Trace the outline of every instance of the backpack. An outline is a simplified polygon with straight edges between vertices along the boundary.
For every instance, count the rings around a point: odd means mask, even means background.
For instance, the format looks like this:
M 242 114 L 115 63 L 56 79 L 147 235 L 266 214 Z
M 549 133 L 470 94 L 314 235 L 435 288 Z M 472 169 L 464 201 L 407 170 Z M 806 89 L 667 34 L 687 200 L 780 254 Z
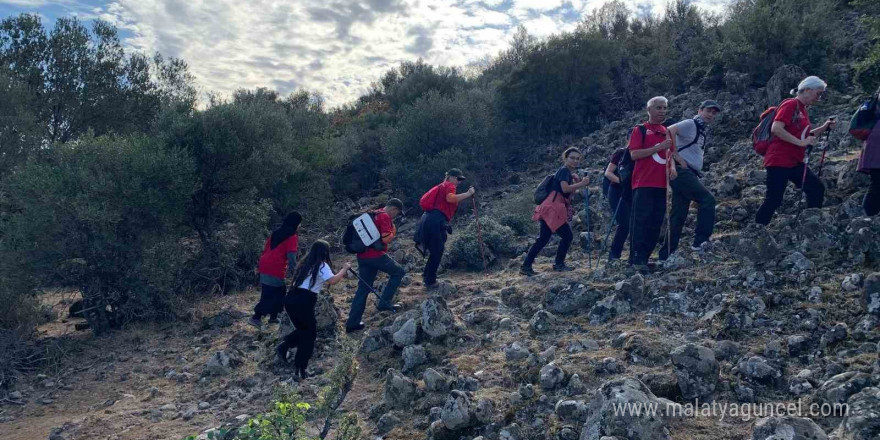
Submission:
M 427 212 L 436 209 L 437 202 L 442 184 L 439 184 L 433 187 L 420 198 L 420 207 L 422 211 Z
M 754 128 L 752 133 L 753 149 L 758 155 L 763 156 L 766 154 L 773 137 L 771 132 L 772 124 L 779 108 L 786 102 L 793 98 L 791 98 L 784 100 L 777 106 L 772 106 L 766 109 L 761 115 L 759 124 Z
M 555 173 L 546 176 L 540 183 L 536 188 L 534 192 L 534 204 L 539 205 L 545 201 L 549 195 L 554 189 L 553 188 L 555 180 Z
M 617 167 L 615 171 L 620 180 L 620 184 L 625 187 L 630 187 L 632 175 L 635 167 L 635 162 L 632 158 L 628 147 L 626 147 L 617 164 Z M 642 137 L 643 143 L 647 133 L 647 127 L 643 124 L 639 124 L 637 127 Z
M 380 250 L 385 246 L 381 240 L 381 236 L 375 224 L 375 218 L 377 214 L 374 212 L 355 214 L 349 217 L 347 226 L 343 234 L 342 243 L 347 253 L 355 254 L 362 253 L 371 248 Z
M 880 115 L 878 112 L 878 97 L 876 92 L 873 97 L 863 104 L 853 115 L 850 124 L 849 133 L 856 138 L 863 141 L 867 139 L 877 122 Z
M 704 127 L 699 124 L 695 121 L 694 121 L 697 131 L 696 135 L 693 141 L 681 147 L 677 148 L 677 152 L 681 153 L 680 152 L 696 144 L 699 140 L 701 135 L 704 135 L 704 131 L 705 131 Z

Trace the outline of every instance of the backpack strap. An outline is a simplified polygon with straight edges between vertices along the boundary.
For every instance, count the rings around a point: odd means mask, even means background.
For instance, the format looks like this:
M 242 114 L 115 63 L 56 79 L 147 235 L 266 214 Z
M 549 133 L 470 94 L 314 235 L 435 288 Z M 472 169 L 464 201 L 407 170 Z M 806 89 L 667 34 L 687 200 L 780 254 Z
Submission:
M 704 135 L 704 129 L 702 129 L 700 125 L 696 122 L 696 118 L 691 120 L 694 122 L 697 132 L 693 141 L 683 147 L 677 148 L 677 152 L 681 153 L 680 152 L 694 145 L 698 142 L 701 135 Z

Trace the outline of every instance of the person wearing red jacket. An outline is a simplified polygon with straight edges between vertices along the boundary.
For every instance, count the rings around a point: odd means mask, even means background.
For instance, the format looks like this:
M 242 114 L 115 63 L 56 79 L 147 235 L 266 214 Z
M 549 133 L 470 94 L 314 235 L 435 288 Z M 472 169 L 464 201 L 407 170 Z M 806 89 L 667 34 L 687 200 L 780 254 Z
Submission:
M 397 232 L 392 220 L 403 212 L 403 203 L 398 199 L 394 198 L 389 200 L 384 208 L 374 211 L 374 221 L 380 235 L 383 246 L 379 249 L 369 248 L 364 252 L 357 254 L 359 283 L 349 314 L 346 325 L 346 332 L 350 333 L 364 328 L 364 324 L 361 319 L 365 310 L 367 299 L 372 285 L 380 271 L 389 275 L 389 279 L 376 307 L 381 311 L 397 311 L 399 306 L 391 302 L 406 272 L 404 268 L 387 255 L 388 247 L 395 237 Z
M 296 263 L 296 256 L 298 248 L 298 230 L 303 217 L 295 211 L 286 216 L 281 227 L 273 232 L 266 241 L 263 252 L 259 260 L 258 267 L 262 291 L 260 300 L 254 309 L 254 315 L 249 319 L 248 324 L 261 329 L 263 316 L 269 315 L 269 323 L 278 323 L 278 315 L 283 309 L 283 301 L 286 291 L 284 280 L 286 273 L 293 274 Z
M 456 194 L 457 184 L 466 179 L 460 169 L 452 168 L 447 172 L 443 181 L 424 194 L 420 200 L 420 206 L 425 213 L 423 218 L 420 222 L 419 245 L 424 245 L 429 255 L 428 259 L 423 272 L 423 281 L 426 289 L 432 289 L 437 287 L 437 273 L 442 257 L 448 235 L 448 223 L 452 218 L 460 202 L 470 197 L 476 192 L 472 186 L 465 193 Z

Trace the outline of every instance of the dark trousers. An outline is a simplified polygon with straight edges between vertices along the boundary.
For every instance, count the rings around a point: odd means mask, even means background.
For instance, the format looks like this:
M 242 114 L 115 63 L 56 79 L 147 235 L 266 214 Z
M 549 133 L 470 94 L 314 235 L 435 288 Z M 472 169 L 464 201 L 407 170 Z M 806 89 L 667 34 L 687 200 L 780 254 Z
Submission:
M 447 231 L 447 221 L 445 216 L 439 209 L 428 212 L 423 225 L 422 240 L 429 254 L 427 262 L 423 272 L 423 280 L 425 285 L 432 285 L 436 283 L 438 269 L 440 265 L 448 236 Z
M 540 229 L 539 236 L 530 249 L 523 264 L 526 267 L 530 267 L 533 263 L 538 254 L 548 243 L 553 233 L 544 221 L 539 220 Z M 567 253 L 573 238 L 571 226 L 567 223 L 557 229 L 556 234 L 560 236 L 561 240 L 558 247 L 555 259 L 555 265 L 560 266 L 564 264 Z
M 254 308 L 254 313 L 253 318 L 260 319 L 264 316 L 269 315 L 271 319 L 276 319 L 278 315 L 283 309 L 283 303 L 285 295 L 286 286 L 272 286 L 265 284 L 261 284 L 261 296 L 259 301 Z
M 690 169 L 677 167 L 677 178 L 669 182 L 672 189 L 672 204 L 669 223 L 671 228 L 669 243 L 664 239 L 664 244 L 660 250 L 660 259 L 665 260 L 669 255 L 677 250 L 682 230 L 687 218 L 691 201 L 696 202 L 699 206 L 697 213 L 697 219 L 694 236 L 693 246 L 698 246 L 709 239 L 713 232 L 715 220 L 716 199 L 704 186 L 697 175 Z
M 646 265 L 657 244 L 665 217 L 666 199 L 666 188 L 638 188 L 633 190 L 633 200 L 631 222 L 630 228 L 632 240 L 631 244 L 632 264 L 639 265 Z
M 789 181 L 793 182 L 796 188 L 801 188 L 806 195 L 808 208 L 818 208 L 822 206 L 825 188 L 822 181 L 807 167 L 806 182 L 803 181 L 805 163 L 790 168 L 782 167 L 766 167 L 766 193 L 765 200 L 756 213 L 756 224 L 768 225 L 777 209 L 782 205 L 786 188 Z
M 391 308 L 393 298 L 406 272 L 405 269 L 387 255 L 376 258 L 364 259 L 358 258 L 358 274 L 360 278 L 358 286 L 351 308 L 347 322 L 347 328 L 352 328 L 360 323 L 365 309 L 368 296 L 372 285 L 380 271 L 389 275 L 389 280 L 377 305 L 378 309 Z
M 316 325 L 315 306 L 318 295 L 306 289 L 297 288 L 284 298 L 284 307 L 296 329 L 285 337 L 280 348 L 285 353 L 296 346 L 297 350 L 294 359 L 294 365 L 299 369 L 306 369 L 309 361 L 313 354 L 316 338 Z
M 609 204 L 613 215 L 616 211 L 614 221 L 618 225 L 610 247 L 610 258 L 615 259 L 619 259 L 622 253 L 623 247 L 630 233 L 630 218 L 632 198 L 632 189 L 618 185 L 610 185 L 608 193 Z
M 880 211 L 880 169 L 871 169 L 870 171 L 871 183 L 868 191 L 863 200 L 863 205 L 866 215 L 871 216 L 877 215 Z

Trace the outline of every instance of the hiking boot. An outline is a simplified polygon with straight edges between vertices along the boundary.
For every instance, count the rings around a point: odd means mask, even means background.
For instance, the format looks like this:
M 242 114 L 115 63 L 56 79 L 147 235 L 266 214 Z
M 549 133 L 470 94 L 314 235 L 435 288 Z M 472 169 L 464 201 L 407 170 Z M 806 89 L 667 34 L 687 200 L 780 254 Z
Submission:
M 439 283 L 437 282 L 433 282 L 435 283 L 427 284 L 427 282 L 424 286 L 426 290 L 435 290 L 439 287 Z
M 255 317 L 252 317 L 248 319 L 247 323 L 252 326 L 258 329 L 262 329 L 262 320 Z
M 298 368 L 297 375 L 299 376 L 300 380 L 304 380 L 307 379 L 313 375 L 314 374 L 309 373 L 306 368 Z
M 399 304 L 393 304 L 393 305 L 386 307 L 378 307 L 376 308 L 380 311 L 389 311 L 393 313 L 397 312 L 397 311 L 403 307 Z
M 270 318 L 267 322 L 267 324 L 279 324 L 280 322 L 280 320 L 276 317 L 272 318 Z
M 558 265 L 554 264 L 553 269 L 554 271 L 559 272 L 567 272 L 575 270 L 571 267 L 564 264 L 560 265 Z
M 536 274 L 538 273 L 533 270 L 532 266 L 522 266 L 519 273 L 530 277 L 533 276 L 538 275 Z
M 360 322 L 360 323 L 354 326 L 350 327 L 346 327 L 346 333 L 348 334 L 361 330 L 365 328 L 364 322 Z

